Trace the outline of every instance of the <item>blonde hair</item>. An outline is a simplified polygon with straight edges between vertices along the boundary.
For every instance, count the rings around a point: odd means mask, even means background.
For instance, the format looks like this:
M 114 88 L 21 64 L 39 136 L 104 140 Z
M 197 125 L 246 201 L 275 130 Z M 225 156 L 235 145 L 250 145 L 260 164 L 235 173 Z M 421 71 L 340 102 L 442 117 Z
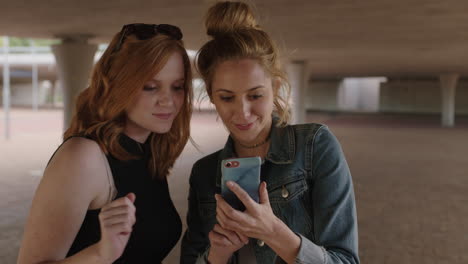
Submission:
M 212 82 L 214 73 L 217 66 L 221 63 L 228 60 L 251 59 L 256 60 L 273 79 L 279 81 L 279 91 L 274 91 L 274 111 L 279 118 L 277 125 L 286 125 L 290 119 L 290 107 L 288 103 L 291 89 L 285 72 L 281 67 L 278 48 L 274 42 L 265 31 L 261 29 L 256 20 L 252 10 L 248 4 L 241 2 L 218 2 L 209 9 L 205 19 L 205 26 L 207 30 L 207 34 L 213 38 L 202 46 L 197 57 L 197 69 L 204 80 L 207 93 L 211 99 L 212 93 Z
M 120 40 L 122 32 L 116 34 L 104 53 L 93 69 L 90 86 L 79 95 L 76 102 L 76 109 L 70 126 L 64 134 L 64 139 L 76 135 L 86 136 L 95 140 L 106 154 L 110 154 L 120 160 L 128 160 L 139 158 L 127 152 L 119 143 L 119 139 L 125 128 L 126 116 L 126 109 L 135 102 L 139 92 L 143 87 L 145 83 L 160 71 L 174 52 L 179 52 L 183 58 L 185 82 L 184 86 L 185 96 L 183 104 L 168 133 L 162 134 L 151 133 L 149 137 L 151 155 L 148 166 L 153 177 L 162 179 L 168 175 L 176 159 L 180 155 L 190 136 L 190 119 L 192 111 L 192 82 L 191 65 L 182 41 L 174 39 L 164 34 L 159 34 L 149 39 L 139 40 L 133 35 L 127 35 L 119 51 L 113 51 Z

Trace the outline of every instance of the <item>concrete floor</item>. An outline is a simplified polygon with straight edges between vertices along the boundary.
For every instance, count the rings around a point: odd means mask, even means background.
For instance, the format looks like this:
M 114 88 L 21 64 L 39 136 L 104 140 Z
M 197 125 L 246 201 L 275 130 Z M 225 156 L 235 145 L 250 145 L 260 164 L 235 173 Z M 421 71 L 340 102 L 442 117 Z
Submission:
M 339 139 L 349 162 L 355 185 L 359 223 L 360 255 L 362 263 L 391 263 L 408 264 L 418 263 L 457 264 L 468 263 L 468 226 L 467 222 L 468 212 L 468 117 L 458 117 L 455 129 L 439 128 L 439 116 L 417 115 L 367 115 L 310 113 L 307 117 L 309 122 L 317 122 L 327 124 Z M 33 195 L 47 161 L 60 142 L 62 114 L 57 110 L 45 110 L 34 113 L 28 110 L 16 110 L 11 113 L 12 135 L 9 141 L 4 140 L 2 118 L 0 127 L 0 263 L 15 263 L 25 221 Z M 213 113 L 196 113 L 193 118 L 193 138 L 200 147 L 201 153 L 189 144 L 178 161 L 170 178 L 170 186 L 173 200 L 185 224 L 187 187 L 187 181 L 192 164 L 197 159 L 222 147 L 227 133 Z M 179 249 L 178 244 L 164 263 L 178 263 Z

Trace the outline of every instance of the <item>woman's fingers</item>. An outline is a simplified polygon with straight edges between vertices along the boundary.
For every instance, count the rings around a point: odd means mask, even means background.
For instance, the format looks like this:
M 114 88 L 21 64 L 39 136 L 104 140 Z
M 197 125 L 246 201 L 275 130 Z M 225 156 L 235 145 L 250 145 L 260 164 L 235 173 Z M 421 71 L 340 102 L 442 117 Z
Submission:
M 233 244 L 237 245 L 241 244 L 245 244 L 237 234 L 238 233 L 222 228 L 220 225 L 216 224 L 215 225 L 213 229 L 213 230 L 223 235 Z
M 262 181 L 259 187 L 259 199 L 261 204 L 268 204 L 269 206 L 269 197 L 267 187 L 267 185 L 265 181 Z
M 122 197 L 118 199 L 117 199 L 106 205 L 101 209 L 101 212 L 104 212 L 108 210 L 111 210 L 117 207 L 128 207 L 132 209 L 135 209 L 135 207 L 131 199 L 130 199 L 126 197 Z
M 218 213 L 221 209 L 226 217 L 235 221 L 240 222 L 244 221 L 246 217 L 245 213 L 237 210 L 233 208 L 225 201 L 221 195 L 217 194 L 216 193 L 215 198 L 217 201 L 217 211 Z
M 241 231 L 243 230 L 241 226 L 237 221 L 233 220 L 226 215 L 222 210 L 219 210 L 219 212 L 217 211 L 216 219 L 222 228 L 231 230 L 236 231 Z
M 130 200 L 131 203 L 134 203 L 136 199 L 136 195 L 133 193 L 128 193 L 125 197 Z
M 216 194 L 215 199 L 216 197 L 217 203 L 216 213 L 216 218 L 218 222 L 222 228 L 227 229 L 238 232 L 239 234 L 245 232 L 246 230 L 244 227 L 245 224 L 250 224 L 251 220 L 249 216 L 244 212 L 239 211 L 232 208 L 220 195 Z M 240 238 L 243 242 L 248 243 L 248 238 L 245 236 Z
M 235 194 L 244 205 L 245 206 L 247 210 L 252 209 L 256 204 L 257 206 L 257 202 L 255 202 L 245 190 L 236 183 L 232 181 L 228 181 L 226 184 L 229 189 Z
M 209 239 L 211 244 L 214 245 L 226 247 L 233 246 L 232 242 L 223 235 L 212 230 L 212 231 L 209 232 Z
M 243 237 L 242 234 L 249 237 L 258 238 L 266 237 L 270 235 L 278 219 L 273 212 L 269 199 L 266 182 L 262 182 L 259 187 L 260 203 L 256 203 L 239 185 L 233 182 L 227 182 L 228 186 L 246 206 L 246 210 L 242 212 L 232 208 L 220 195 L 216 194 L 215 198 L 217 202 L 216 215 L 217 220 L 221 227 L 238 233 L 239 239 L 243 241 L 247 240 L 247 237 Z
M 102 222 L 106 225 L 111 225 L 119 223 L 128 223 L 132 225 L 132 227 L 135 222 L 135 217 L 130 214 L 126 213 L 123 214 L 115 215 L 111 217 L 102 220 Z
M 239 238 L 242 242 L 244 244 L 248 244 L 249 242 L 249 238 L 245 235 L 242 234 L 237 231 L 235 231 L 235 232 Z
M 130 214 L 134 212 L 134 209 L 130 207 L 125 205 L 126 206 L 113 207 L 112 209 L 104 210 L 106 211 L 101 211 L 100 215 L 104 220 L 111 217 L 118 215 L 125 214 Z
M 136 210 L 134 203 L 136 196 L 132 193 L 130 193 L 125 196 L 113 201 L 102 208 L 99 214 L 99 219 L 101 231 L 101 240 L 96 244 L 100 255 L 105 257 L 107 259 L 116 259 L 121 255 L 126 246 L 136 220 L 135 214 Z
M 104 228 L 111 232 L 117 229 L 113 227 L 122 227 L 118 230 L 122 229 L 124 233 L 127 232 L 131 232 L 132 227 L 136 221 L 135 213 L 136 209 L 133 203 L 135 200 L 135 195 L 132 193 L 128 193 L 127 196 L 117 199 L 108 204 L 102 208 L 99 214 L 99 219 L 102 226 Z M 120 231 L 117 233 L 121 233 Z
M 217 205 L 216 210 L 216 218 L 218 222 L 221 226 L 225 226 L 225 225 L 227 218 L 226 214 L 224 212 L 219 205 L 218 207 Z
M 106 229 L 107 229 L 113 233 L 127 233 L 125 234 L 131 233 L 133 228 L 132 227 L 128 222 L 119 222 L 121 223 L 109 224 L 106 223 Z

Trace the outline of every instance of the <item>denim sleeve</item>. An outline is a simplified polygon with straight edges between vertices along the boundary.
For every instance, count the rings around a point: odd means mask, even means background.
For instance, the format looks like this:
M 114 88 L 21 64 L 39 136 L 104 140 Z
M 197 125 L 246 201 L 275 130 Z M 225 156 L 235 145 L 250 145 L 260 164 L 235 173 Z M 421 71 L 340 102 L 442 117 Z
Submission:
M 181 247 L 180 263 L 184 264 L 203 263 L 203 256 L 206 251 L 209 244 L 209 240 L 206 234 L 203 233 L 201 220 L 199 215 L 198 204 L 197 196 L 195 190 L 193 185 L 192 187 L 192 180 L 194 169 L 192 169 L 192 173 L 190 179 L 190 186 L 188 198 L 187 226 L 187 230 L 186 230 L 182 240 Z
M 358 249 L 358 238 L 356 209 L 353 186 L 350 171 L 339 143 L 335 136 L 331 133 L 327 127 L 321 127 L 315 136 L 312 143 L 312 173 L 314 177 L 314 184 L 311 192 L 313 204 L 313 215 L 315 243 L 301 235 L 301 244 L 296 263 L 359 264 Z

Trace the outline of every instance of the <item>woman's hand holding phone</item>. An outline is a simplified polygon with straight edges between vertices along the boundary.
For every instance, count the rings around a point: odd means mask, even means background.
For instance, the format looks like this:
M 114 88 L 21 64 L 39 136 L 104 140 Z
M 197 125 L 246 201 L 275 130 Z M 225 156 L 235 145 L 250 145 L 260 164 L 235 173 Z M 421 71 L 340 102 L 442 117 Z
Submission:
M 209 263 L 226 263 L 234 252 L 238 250 L 248 243 L 248 237 L 263 239 L 267 236 L 274 236 L 275 225 L 279 222 L 283 223 L 274 215 L 270 205 L 265 181 L 260 184 L 260 170 L 261 160 L 258 156 L 249 158 L 231 159 L 223 160 L 222 167 L 223 182 L 222 185 L 222 196 L 216 193 L 215 198 L 217 200 L 216 217 L 219 224 L 215 225 L 209 236 L 211 247 L 208 258 Z
M 99 217 L 101 233 L 101 240 L 96 245 L 95 244 L 98 256 L 107 263 L 112 263 L 121 256 L 126 246 L 132 231 L 132 228 L 136 221 L 135 214 L 136 209 L 134 205 L 136 197 L 132 192 L 123 197 L 119 198 L 104 206 L 101 210 Z
M 210 264 L 221 263 L 226 263 L 234 252 L 238 250 L 244 246 L 248 243 L 248 237 L 226 229 L 222 228 L 219 224 L 215 224 L 213 230 L 209 232 L 210 247 L 210 251 L 208 256 L 208 260 Z
M 243 212 L 233 209 L 221 196 L 217 195 L 215 197 L 217 201 L 217 218 L 218 222 L 222 228 L 233 231 L 239 234 L 262 240 L 282 259 L 288 263 L 294 263 L 300 247 L 301 241 L 300 237 L 296 234 L 285 224 L 278 218 L 274 214 L 269 201 L 268 193 L 265 182 L 261 183 L 259 189 L 259 198 L 260 202 L 256 203 L 239 185 L 233 182 L 228 182 L 227 186 L 241 201 L 247 209 Z
M 215 195 L 217 202 L 217 220 L 221 227 L 227 230 L 230 230 L 242 235 L 266 241 L 275 235 L 276 226 L 283 224 L 274 214 L 270 204 L 267 190 L 266 183 L 262 182 L 259 187 L 259 203 L 253 200 L 246 191 L 245 191 L 237 184 L 231 181 L 228 181 L 227 186 L 240 200 L 245 205 L 246 210 L 243 212 L 233 209 L 220 195 Z

